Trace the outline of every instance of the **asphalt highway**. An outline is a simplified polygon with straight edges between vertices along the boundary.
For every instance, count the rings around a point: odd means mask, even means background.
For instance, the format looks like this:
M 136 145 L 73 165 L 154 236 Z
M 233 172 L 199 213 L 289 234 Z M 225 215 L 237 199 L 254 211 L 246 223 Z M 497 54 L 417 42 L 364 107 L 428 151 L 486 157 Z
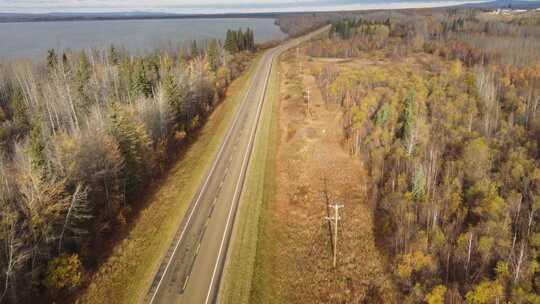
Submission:
M 266 51 L 261 58 L 230 126 L 199 190 L 195 195 L 187 212 L 155 276 L 145 299 L 145 303 L 177 303 L 204 304 L 216 302 L 224 265 L 235 217 L 238 207 L 263 105 L 274 59 L 286 50 L 326 29 L 325 28 L 293 40 Z

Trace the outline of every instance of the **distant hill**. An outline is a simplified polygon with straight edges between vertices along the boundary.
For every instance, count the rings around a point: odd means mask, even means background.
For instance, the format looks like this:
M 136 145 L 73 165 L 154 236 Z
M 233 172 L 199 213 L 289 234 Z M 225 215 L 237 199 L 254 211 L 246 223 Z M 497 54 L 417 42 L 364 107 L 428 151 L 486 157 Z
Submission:
M 94 13 L 75 13 L 71 12 L 59 13 L 34 14 L 14 13 L 0 13 L 0 23 L 13 22 L 27 22 L 50 21 L 79 21 L 102 20 L 119 20 L 142 19 L 173 19 L 196 18 L 239 18 L 256 17 L 260 18 L 271 17 L 275 17 L 277 14 L 269 13 L 253 13 L 247 14 L 243 13 L 219 14 L 177 14 L 153 12 L 128 12 Z
M 21 22 L 44 21 L 61 21 L 84 20 L 105 20 L 124 19 L 147 18 L 160 18 L 174 16 L 173 14 L 140 12 L 128 12 L 106 13 L 76 13 L 67 12 L 63 13 L 46 13 L 42 14 L 8 13 L 0 13 L 0 22 Z
M 247 18 L 251 17 L 266 18 L 274 18 L 280 15 L 296 14 L 292 12 L 270 13 L 234 13 L 212 14 L 181 14 L 153 12 L 144 12 L 132 11 L 134 12 L 85 13 L 73 12 L 28 14 L 24 13 L 0 13 L 0 23 L 13 22 L 61 21 L 79 21 L 102 20 L 119 20 L 142 19 L 173 19 L 196 18 Z M 533 9 L 540 8 L 540 0 L 531 1 L 517 0 L 496 0 L 488 2 L 463 4 L 459 7 L 486 9 L 510 8 L 517 9 Z M 344 0 L 348 3 L 353 3 L 357 0 Z M 329 10 L 328 12 L 341 12 Z M 296 13 L 304 14 L 300 11 Z M 321 14 L 326 12 L 317 12 Z
M 462 5 L 462 6 L 472 8 L 482 8 L 495 9 L 501 8 L 524 9 L 533 9 L 540 8 L 540 1 L 527 1 L 505 0 L 495 0 L 495 1 L 479 3 L 471 3 Z

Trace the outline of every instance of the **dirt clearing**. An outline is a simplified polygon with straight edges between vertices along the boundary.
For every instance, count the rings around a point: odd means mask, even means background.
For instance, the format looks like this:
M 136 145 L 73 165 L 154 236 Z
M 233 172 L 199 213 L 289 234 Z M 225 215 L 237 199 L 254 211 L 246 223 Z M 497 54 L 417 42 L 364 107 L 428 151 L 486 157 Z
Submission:
M 366 174 L 360 162 L 348 154 L 344 142 L 342 123 L 342 112 L 338 105 L 327 105 L 323 102 L 314 77 L 308 72 L 319 62 L 302 57 L 299 61 L 294 51 L 290 51 L 282 57 L 280 69 L 282 73 L 279 118 L 280 139 L 276 161 L 276 191 L 273 199 L 266 208 L 261 225 L 262 232 L 258 250 L 255 285 L 252 294 L 252 301 L 258 303 L 394 303 L 394 289 L 384 267 L 384 259 L 376 247 L 373 232 L 372 210 L 368 207 L 365 184 Z M 339 228 L 338 263 L 336 270 L 332 266 L 332 244 L 329 224 L 327 220 L 327 196 L 331 203 L 343 204 Z M 310 99 L 309 107 L 306 101 L 308 88 Z

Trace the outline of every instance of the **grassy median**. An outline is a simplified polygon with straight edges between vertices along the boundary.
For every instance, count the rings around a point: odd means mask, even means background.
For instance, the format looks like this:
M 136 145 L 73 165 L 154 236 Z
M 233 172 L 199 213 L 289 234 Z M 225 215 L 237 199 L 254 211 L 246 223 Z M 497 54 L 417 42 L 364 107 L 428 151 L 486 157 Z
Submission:
M 220 296 L 223 303 L 233 303 L 238 304 L 249 303 L 254 276 L 254 272 L 256 260 L 261 213 L 265 205 L 272 199 L 275 187 L 274 182 L 275 160 L 279 128 L 278 130 L 277 113 L 279 109 L 279 80 L 280 74 L 277 60 L 273 67 L 268 85 L 267 93 L 255 142 L 254 150 L 251 158 L 241 203 L 236 220 L 229 254 L 228 263 L 224 274 L 224 278 Z
M 165 254 L 192 199 L 214 158 L 233 118 L 237 108 L 249 84 L 249 80 L 255 72 L 260 55 L 252 63 L 249 70 L 231 84 L 228 90 L 226 99 L 216 108 L 202 129 L 197 139 L 188 149 L 184 156 L 174 164 L 168 174 L 162 180 L 158 188 L 153 190 L 145 209 L 141 211 L 126 238 L 115 247 L 110 257 L 93 277 L 92 282 L 80 297 L 80 303 L 137 303 L 142 301 Z

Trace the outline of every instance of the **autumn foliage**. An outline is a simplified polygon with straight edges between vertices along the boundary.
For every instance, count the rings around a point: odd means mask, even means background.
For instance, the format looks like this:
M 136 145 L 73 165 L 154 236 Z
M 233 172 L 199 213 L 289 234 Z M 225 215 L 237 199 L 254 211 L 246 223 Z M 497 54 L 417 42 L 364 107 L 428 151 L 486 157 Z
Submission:
M 249 52 L 228 53 L 216 39 L 203 44 L 193 43 L 190 49 L 181 48 L 179 52 L 157 51 L 141 56 L 130 55 L 127 51 L 113 46 L 107 50 L 95 50 L 57 54 L 55 50 L 49 50 L 45 62 L 12 61 L 0 64 L 0 278 L 0 303 L 24 303 L 40 297 L 51 302 L 76 290 L 107 255 L 111 240 L 125 230 L 137 210 L 137 199 L 146 191 L 146 187 L 165 170 L 178 152 L 196 138 L 198 131 L 214 108 L 222 99 L 231 80 L 239 75 L 254 56 Z
M 343 128 L 350 153 L 364 162 L 370 173 L 370 197 L 373 202 L 380 248 L 391 257 L 391 268 L 403 303 L 539 303 L 540 286 L 539 275 L 540 250 L 538 217 L 540 190 L 539 136 L 540 120 L 538 105 L 540 98 L 540 52 L 536 45 L 540 38 L 539 24 L 517 18 L 495 19 L 477 11 L 441 10 L 421 13 L 364 13 L 356 19 L 340 21 L 333 26 L 329 35 L 311 42 L 304 48 L 310 56 L 350 58 L 339 65 L 329 64 L 314 72 L 326 103 L 339 104 L 344 112 Z

